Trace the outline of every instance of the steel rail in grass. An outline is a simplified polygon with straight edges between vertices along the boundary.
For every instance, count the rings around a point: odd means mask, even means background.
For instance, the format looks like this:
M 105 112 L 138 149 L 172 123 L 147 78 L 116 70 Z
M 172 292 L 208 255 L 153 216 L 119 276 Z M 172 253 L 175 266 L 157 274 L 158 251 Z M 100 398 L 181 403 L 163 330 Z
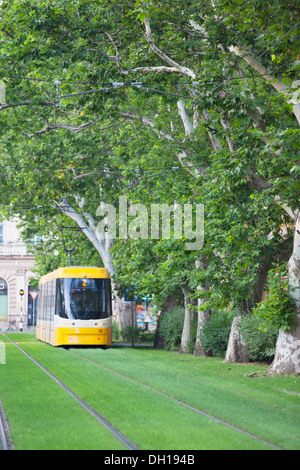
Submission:
M 279 450 L 283 450 L 283 449 L 249 432 L 235 426 L 227 422 L 207 413 L 189 405 L 154 388 L 137 380 L 122 374 L 118 372 L 104 366 L 98 363 L 73 352 L 68 351 L 73 355 L 92 363 L 102 368 L 107 371 L 124 378 L 130 381 L 138 384 L 161 395 L 170 400 L 180 405 L 212 420 L 241 433 L 244 434 L 261 443 L 269 446 L 274 449 Z
M 127 449 L 132 450 L 138 450 L 137 446 L 131 442 L 124 436 L 107 420 L 103 416 L 93 409 L 85 402 L 73 392 L 59 379 L 49 371 L 40 363 L 24 350 L 16 343 L 7 337 L 8 340 L 12 343 L 23 353 L 44 372 L 51 378 L 63 389 L 75 400 L 91 415 L 100 423 L 104 425 Z
M 0 449 L 3 450 L 8 451 L 6 450 L 11 450 L 11 447 L 9 443 L 9 439 L 8 434 L 6 430 L 5 422 L 5 418 L 1 401 L 0 402 Z

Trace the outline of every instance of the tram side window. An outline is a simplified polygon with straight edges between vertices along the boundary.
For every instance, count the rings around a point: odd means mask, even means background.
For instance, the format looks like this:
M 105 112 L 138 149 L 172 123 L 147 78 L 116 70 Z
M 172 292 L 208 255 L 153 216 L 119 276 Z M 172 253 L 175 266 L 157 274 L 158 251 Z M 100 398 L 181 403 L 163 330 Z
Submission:
M 55 314 L 55 310 L 56 294 L 56 280 L 51 281 L 53 282 L 53 292 L 52 294 L 53 296 L 52 311 L 51 316 L 52 314 L 52 319 L 53 319 Z
M 47 283 L 47 301 L 48 299 L 47 308 L 47 318 L 49 322 L 50 320 L 51 304 L 51 281 Z
M 44 318 L 44 290 L 44 284 L 41 284 L 40 286 L 38 300 L 38 317 L 40 320 Z
M 42 290 L 44 290 L 43 294 L 44 299 L 43 304 L 43 318 L 46 322 L 47 318 L 47 299 L 48 301 L 47 296 L 47 283 L 44 284 L 44 289 Z
M 51 322 L 53 320 L 55 304 L 55 281 L 53 280 L 51 280 L 49 284 L 49 318 Z
M 45 317 L 45 284 L 43 284 L 42 287 L 42 301 L 41 312 L 41 316 L 44 321 Z
M 47 285 L 48 284 L 43 284 L 43 295 L 42 312 L 42 316 L 43 320 L 46 320 L 46 313 L 47 299 L 46 295 L 47 291 L 46 289 Z
M 51 281 L 48 281 L 46 285 L 46 297 L 47 301 L 46 314 L 47 321 L 50 321 L 51 307 Z
M 63 280 L 57 278 L 56 283 L 56 301 L 55 314 L 62 318 L 68 318 L 65 311 L 65 304 L 63 286 Z
M 106 304 L 107 317 L 112 315 L 112 308 L 111 291 L 111 284 L 110 280 L 109 280 L 105 282 Z
M 46 286 L 46 295 L 47 301 L 46 316 L 48 321 L 50 321 L 50 315 L 51 297 L 51 293 L 50 291 L 51 285 L 49 281 Z
M 39 291 L 38 299 L 37 314 L 37 318 L 39 319 L 41 318 L 41 314 L 42 298 L 42 286 L 40 283 L 39 288 L 38 293 Z

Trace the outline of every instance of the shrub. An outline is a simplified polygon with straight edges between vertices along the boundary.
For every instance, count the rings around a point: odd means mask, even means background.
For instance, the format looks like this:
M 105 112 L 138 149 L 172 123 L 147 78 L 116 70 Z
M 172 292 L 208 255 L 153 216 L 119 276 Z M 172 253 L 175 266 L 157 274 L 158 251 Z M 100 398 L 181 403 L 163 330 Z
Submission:
M 232 316 L 230 313 L 223 311 L 217 311 L 212 313 L 211 320 L 203 326 L 201 335 L 200 339 L 203 347 L 207 352 L 212 351 L 214 356 L 225 356 L 227 348 L 230 332 L 232 320 Z
M 133 326 L 129 325 L 125 328 L 125 335 L 124 339 L 128 341 L 131 341 L 132 339 L 132 327 Z M 139 333 L 139 329 L 136 325 L 134 328 L 134 341 L 137 341 Z
M 135 341 L 146 342 L 153 342 L 155 338 L 155 331 L 149 331 L 145 329 L 135 326 L 134 331 L 134 339 Z M 123 328 L 120 333 L 119 330 L 118 326 L 116 322 L 113 322 L 112 330 L 113 338 L 114 341 L 118 341 L 120 339 L 120 335 L 122 336 L 124 340 L 129 341 L 133 340 L 132 339 L 132 328 L 130 325 L 126 327 L 124 338 L 123 335 Z
M 112 334 L 113 340 L 117 341 L 119 338 L 119 330 L 118 325 L 114 320 L 112 327 Z
M 180 348 L 182 331 L 184 323 L 184 316 L 185 312 L 183 308 L 177 307 L 175 309 L 165 312 L 161 318 L 160 323 L 160 333 L 164 340 L 165 349 L 173 351 L 177 351 Z
M 278 336 L 278 328 L 273 326 L 268 328 L 268 330 L 262 329 L 260 320 L 257 316 L 253 315 L 247 315 L 241 319 L 240 326 L 240 330 L 244 340 L 247 347 L 248 355 L 249 359 L 253 361 L 258 361 L 272 362 L 275 352 L 277 336 Z
M 139 341 L 144 342 L 154 342 L 155 336 L 155 331 L 150 331 L 143 328 L 138 328 L 138 337 Z
M 295 327 L 295 321 L 296 317 L 295 312 L 295 300 L 289 295 L 287 273 L 287 266 L 285 264 L 269 271 L 267 285 L 268 293 L 265 300 L 259 303 L 257 307 L 252 311 L 259 319 L 265 329 L 271 328 L 283 329 L 283 330 Z
M 189 352 L 191 352 L 192 353 L 194 351 L 197 337 L 198 318 L 197 312 L 193 317 L 191 322 L 190 339 L 189 343 L 188 344 Z

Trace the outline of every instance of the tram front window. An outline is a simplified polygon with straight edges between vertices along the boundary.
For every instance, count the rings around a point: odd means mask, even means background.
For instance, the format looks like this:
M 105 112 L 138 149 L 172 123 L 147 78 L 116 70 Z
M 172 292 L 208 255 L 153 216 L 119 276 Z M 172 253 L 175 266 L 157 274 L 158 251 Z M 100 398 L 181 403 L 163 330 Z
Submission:
M 85 320 L 102 319 L 111 315 L 110 284 L 110 279 L 105 279 L 74 278 L 70 279 L 59 279 L 57 287 L 57 314 L 61 317 L 71 319 Z

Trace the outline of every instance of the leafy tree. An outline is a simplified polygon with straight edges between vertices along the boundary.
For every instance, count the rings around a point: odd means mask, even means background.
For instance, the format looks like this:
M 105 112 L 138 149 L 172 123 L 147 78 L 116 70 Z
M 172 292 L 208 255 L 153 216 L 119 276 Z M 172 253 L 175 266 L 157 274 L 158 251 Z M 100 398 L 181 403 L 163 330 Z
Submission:
M 292 327 L 295 327 L 295 300 L 289 295 L 288 288 L 288 280 L 286 274 L 286 265 L 281 265 L 283 266 L 271 269 L 268 274 L 268 278 L 266 287 L 267 291 L 266 299 L 258 304 L 257 308 L 252 311 L 260 320 L 265 330 L 275 328 L 284 330 L 288 330 Z
M 37 199 L 48 198 L 47 205 L 55 201 L 62 212 L 80 226 L 101 255 L 105 265 L 114 270 L 109 250 L 111 241 L 97 233 L 93 217 L 100 186 L 104 202 L 111 202 L 116 194 L 128 194 L 131 184 L 124 176 L 123 170 L 141 168 L 150 161 L 156 168 L 181 166 L 189 180 L 181 186 L 179 203 L 185 200 L 204 203 L 206 210 L 206 236 L 204 248 L 195 256 L 201 267 L 197 276 L 188 276 L 188 285 L 210 304 L 233 302 L 243 308 L 256 290 L 260 273 L 266 271 L 273 256 L 277 256 L 283 224 L 295 242 L 289 264 L 289 284 L 299 310 L 298 242 L 299 224 L 299 143 L 299 104 L 297 74 L 299 67 L 297 32 L 299 12 L 293 2 L 274 2 L 227 0 L 212 3 L 190 0 L 182 8 L 182 2 L 128 2 L 45 0 L 30 2 L 4 1 L 1 5 L 2 26 L 0 60 L 6 86 L 6 102 L 1 105 L 3 153 L 2 182 L 10 204 L 8 187 L 12 169 L 16 187 Z M 299 327 L 280 332 L 276 359 L 269 372 L 298 372 L 299 365 L 284 359 L 297 356 Z M 152 188 L 145 178 L 133 195 L 134 202 L 143 201 Z M 39 158 L 30 165 L 25 165 L 25 149 L 31 141 Z M 53 184 L 46 184 L 41 174 L 32 172 L 32 167 L 41 172 L 41 163 L 48 167 Z M 153 201 L 166 196 L 164 183 L 157 182 Z M 180 255 L 185 271 L 193 272 L 194 261 L 188 253 L 185 261 Z M 106 169 L 119 169 L 112 179 L 100 177 Z M 290 349 L 281 354 L 287 343 Z M 17 204 L 21 200 L 15 191 Z M 208 309 L 206 301 L 201 309 Z

